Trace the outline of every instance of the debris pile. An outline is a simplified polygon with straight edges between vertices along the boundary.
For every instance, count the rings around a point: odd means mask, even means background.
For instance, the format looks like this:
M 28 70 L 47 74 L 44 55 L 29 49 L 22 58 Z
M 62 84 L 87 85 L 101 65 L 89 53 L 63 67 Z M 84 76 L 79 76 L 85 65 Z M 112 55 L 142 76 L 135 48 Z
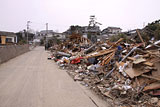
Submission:
M 54 45 L 51 49 L 52 55 L 51 59 L 55 60 L 59 67 L 63 69 L 67 69 L 67 71 L 75 81 L 81 81 L 81 84 L 91 89 L 104 98 L 108 97 L 114 101 L 114 105 L 126 107 L 135 107 L 135 105 L 147 107 L 160 106 L 160 98 L 159 100 L 160 94 L 160 54 L 159 50 L 160 44 L 160 40 L 152 43 L 153 44 L 145 43 L 141 37 L 140 39 L 143 43 L 137 43 L 135 42 L 131 43 L 127 43 L 123 42 L 123 38 L 121 38 L 116 42 L 113 43 L 109 41 L 103 42 L 98 42 L 93 44 L 87 39 L 78 34 L 74 34 L 69 37 L 67 41 L 59 45 Z

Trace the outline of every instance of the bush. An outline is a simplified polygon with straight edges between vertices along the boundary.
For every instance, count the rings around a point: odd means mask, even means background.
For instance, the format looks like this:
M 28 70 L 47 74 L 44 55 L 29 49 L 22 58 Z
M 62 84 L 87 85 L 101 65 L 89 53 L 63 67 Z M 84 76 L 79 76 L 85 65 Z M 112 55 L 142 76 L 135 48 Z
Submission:
M 125 39 L 122 41 L 127 42 L 128 40 L 128 39 L 127 35 L 126 35 L 122 33 L 121 34 L 115 35 L 110 37 L 109 39 L 112 43 L 113 42 L 117 41 L 121 38 Z
M 21 40 L 20 39 L 19 44 L 26 44 L 28 42 L 25 40 Z

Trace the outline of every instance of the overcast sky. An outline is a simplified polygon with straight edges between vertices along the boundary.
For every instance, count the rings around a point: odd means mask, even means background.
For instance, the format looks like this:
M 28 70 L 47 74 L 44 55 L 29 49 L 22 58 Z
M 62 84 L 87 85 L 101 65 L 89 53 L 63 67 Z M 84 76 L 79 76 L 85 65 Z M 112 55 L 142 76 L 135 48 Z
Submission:
M 150 22 L 160 19 L 160 0 L 0 0 L 0 14 L 1 12 L 0 19 L 0 31 L 12 31 L 16 32 L 21 30 L 26 29 L 26 24 L 28 20 L 32 22 L 30 27 L 35 30 L 40 30 L 45 29 L 45 23 L 49 23 L 49 29 L 56 31 L 62 32 L 68 29 L 70 25 L 79 25 L 84 26 L 88 25 L 89 21 L 89 16 L 91 15 L 95 15 L 97 19 L 97 21 L 103 24 L 104 25 L 100 25 L 101 29 L 105 28 L 109 26 L 121 27 L 124 31 L 137 28 L 142 28 L 145 22 L 145 25 Z

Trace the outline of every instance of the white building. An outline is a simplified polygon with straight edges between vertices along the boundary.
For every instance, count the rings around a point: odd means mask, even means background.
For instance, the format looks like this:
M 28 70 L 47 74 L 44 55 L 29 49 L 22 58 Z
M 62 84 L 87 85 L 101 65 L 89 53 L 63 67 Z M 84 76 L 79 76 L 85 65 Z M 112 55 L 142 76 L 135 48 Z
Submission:
M 122 29 L 118 27 L 110 27 L 103 29 L 101 33 L 103 37 L 104 36 L 108 37 L 119 34 L 120 32 L 121 34 Z

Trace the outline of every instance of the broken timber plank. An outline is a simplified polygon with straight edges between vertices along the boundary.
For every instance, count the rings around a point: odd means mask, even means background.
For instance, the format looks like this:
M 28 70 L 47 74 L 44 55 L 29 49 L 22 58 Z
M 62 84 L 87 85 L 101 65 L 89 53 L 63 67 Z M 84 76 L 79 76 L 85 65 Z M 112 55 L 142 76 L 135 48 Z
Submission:
M 100 56 L 107 54 L 108 54 L 115 51 L 117 49 L 105 49 L 107 50 L 103 50 L 98 52 L 93 55 L 88 55 L 85 57 L 83 58 L 88 58 Z
M 96 44 L 93 45 L 83 52 L 86 53 L 96 46 Z
M 142 63 L 148 66 L 153 66 L 153 63 L 149 62 L 146 62 Z
M 145 43 L 142 38 L 142 36 L 141 36 L 139 31 L 138 30 L 137 28 L 136 31 L 140 39 L 143 44 L 144 48 L 145 47 Z
M 152 79 L 160 81 L 160 75 L 159 77 L 155 77 L 142 74 L 141 76 Z
M 124 38 L 120 38 L 119 40 L 112 45 L 109 49 L 110 49 L 117 46 L 123 39 Z
M 155 82 L 155 83 L 150 84 L 145 87 L 144 87 L 143 91 L 146 91 L 155 89 L 159 89 L 160 87 L 160 83 L 159 82 Z
M 115 55 L 115 52 L 113 52 L 109 58 L 105 63 L 106 64 L 108 64 L 112 59 Z
M 129 76 L 131 78 L 137 77 L 143 74 L 144 73 L 150 72 L 150 70 L 143 70 L 143 71 L 139 69 L 137 69 L 130 67 L 131 68 L 127 68 L 124 70 Z
M 116 52 L 114 52 L 110 53 L 102 62 L 101 65 L 103 65 L 108 64 L 113 57 L 114 57 L 115 53 Z

